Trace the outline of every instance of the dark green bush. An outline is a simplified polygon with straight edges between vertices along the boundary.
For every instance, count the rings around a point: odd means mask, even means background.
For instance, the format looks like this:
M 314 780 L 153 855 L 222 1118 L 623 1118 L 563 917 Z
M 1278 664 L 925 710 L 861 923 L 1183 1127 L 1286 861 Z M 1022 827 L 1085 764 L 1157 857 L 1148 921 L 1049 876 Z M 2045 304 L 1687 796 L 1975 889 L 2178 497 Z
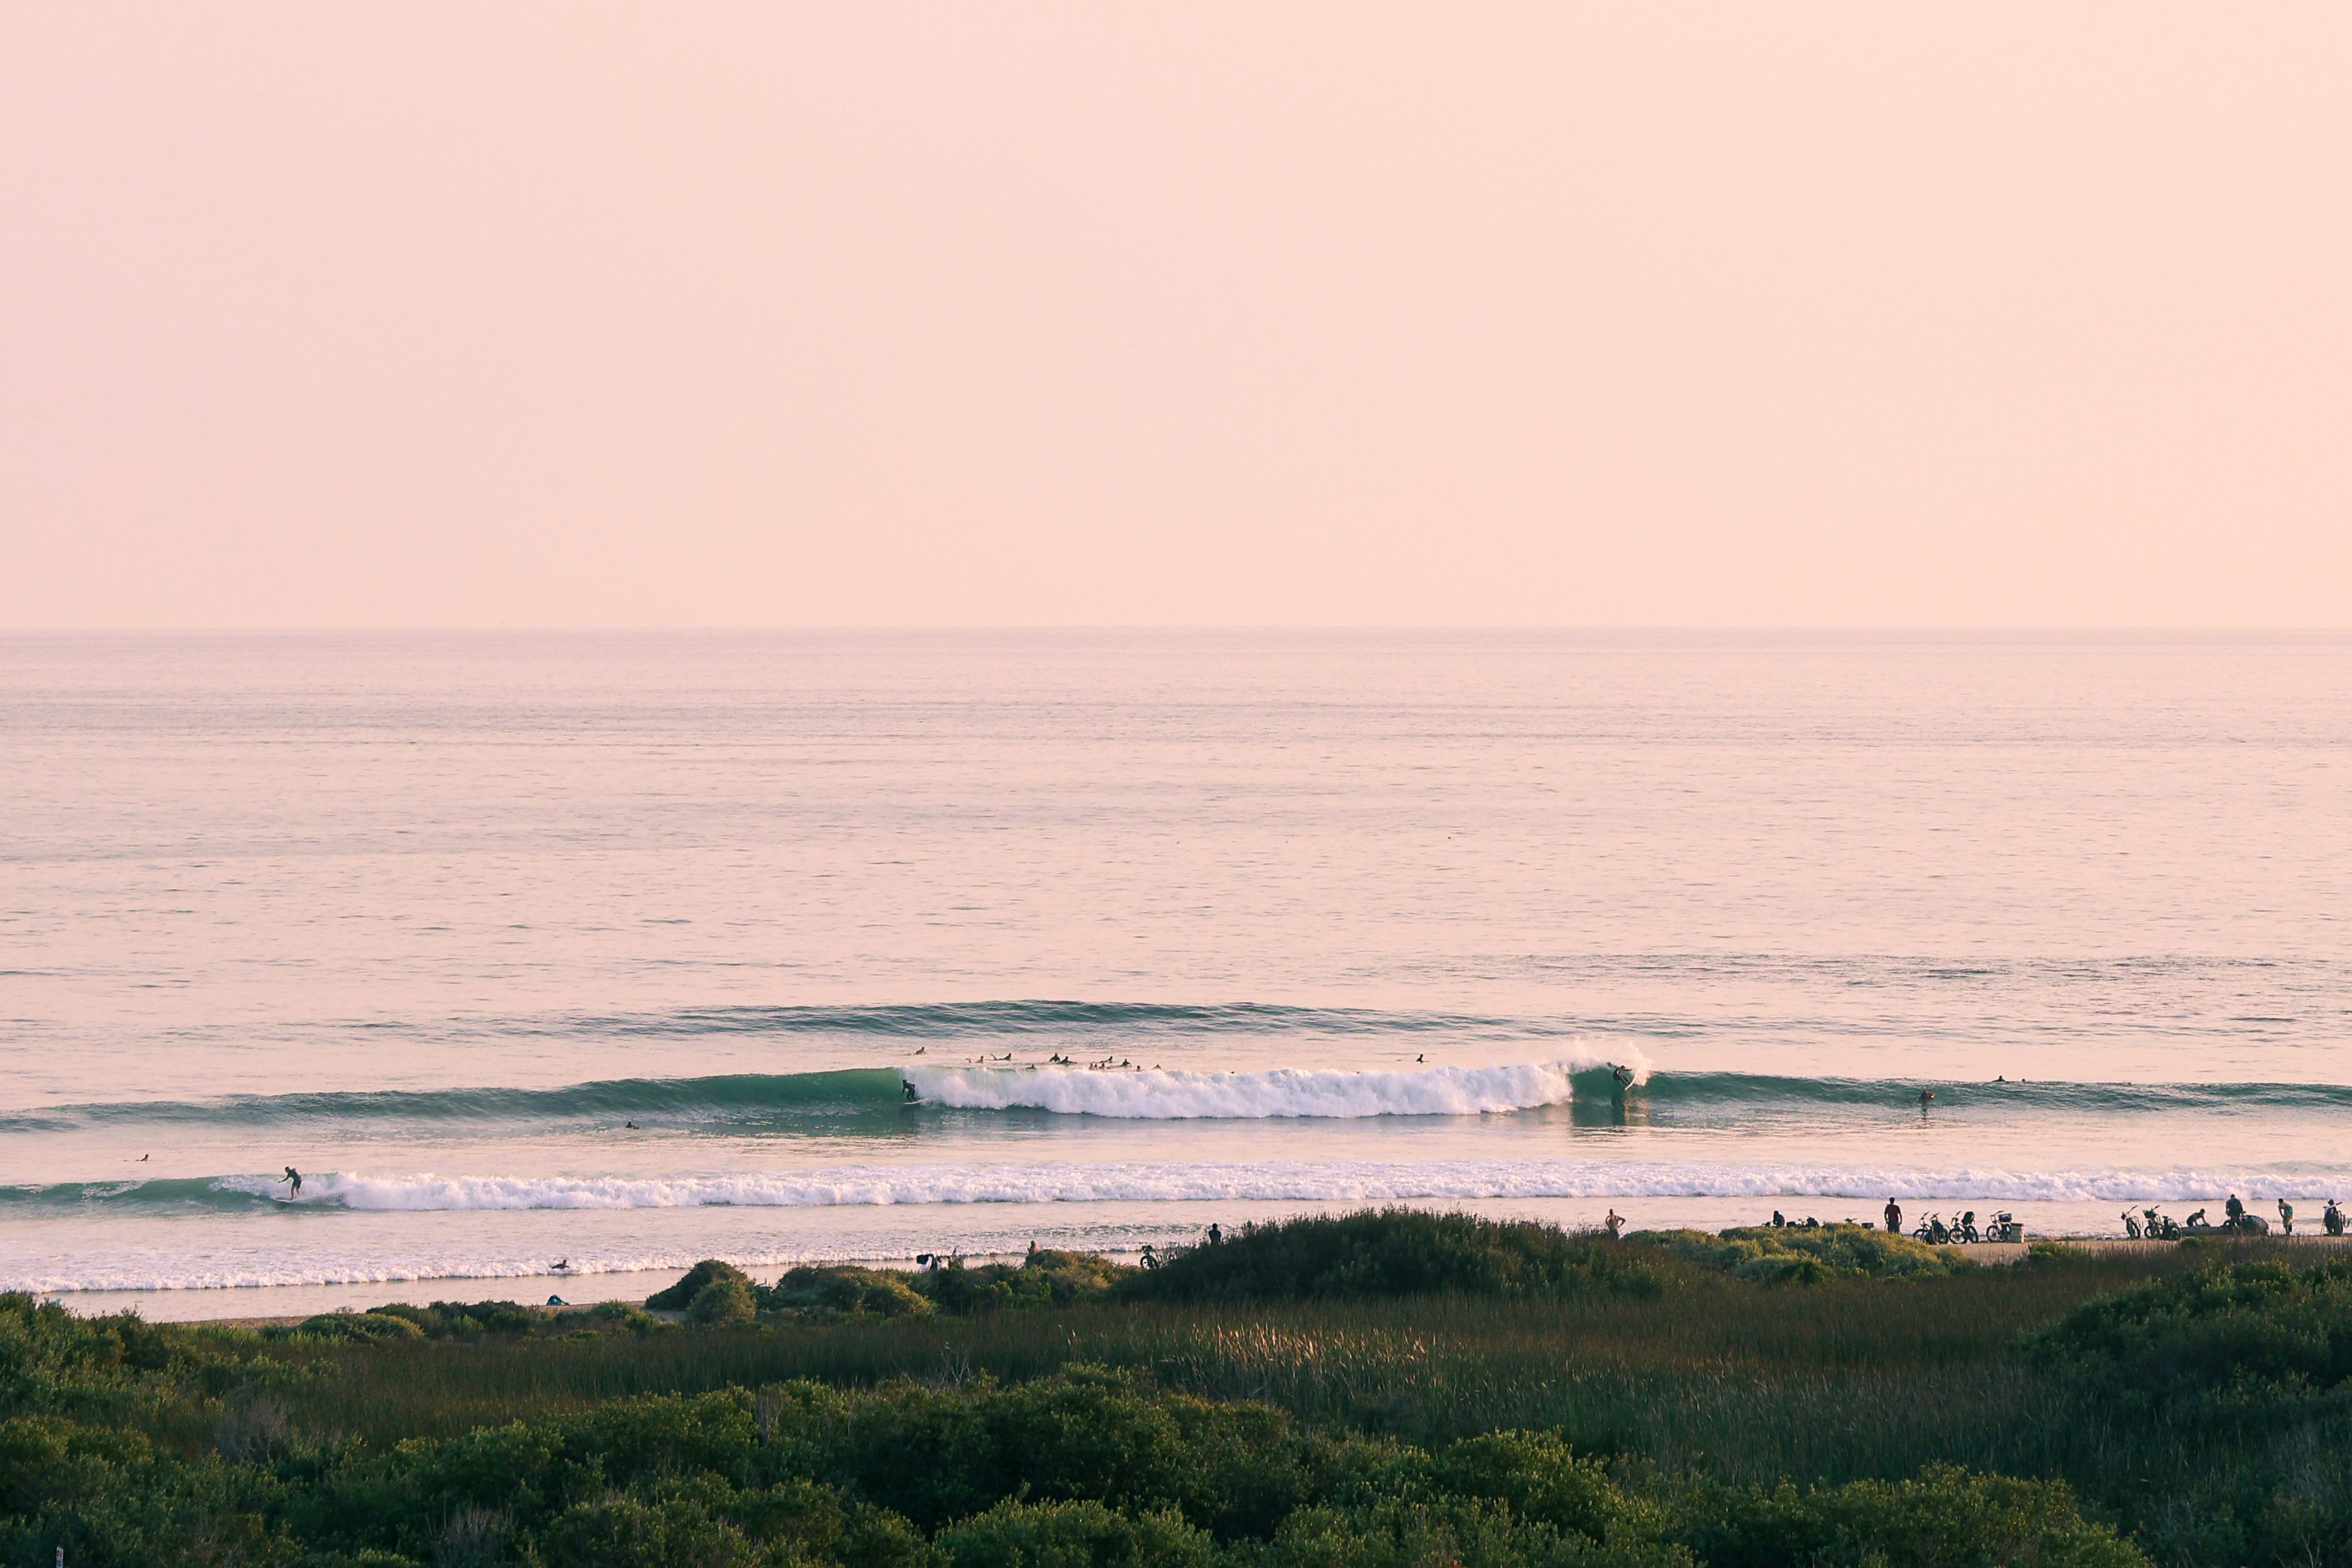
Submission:
M 1687 1261 L 1746 1281 L 1814 1282 L 1830 1278 L 1868 1276 L 1881 1278 L 1940 1276 L 1975 1266 L 1957 1255 L 1906 1237 L 1848 1224 L 1814 1228 L 1785 1227 L 1737 1228 L 1714 1236 L 1690 1230 L 1641 1233 L 1637 1241 Z
M 376 1341 L 422 1338 L 425 1329 L 411 1316 L 377 1311 L 318 1314 L 305 1321 L 293 1332 L 307 1337 L 334 1340 Z
M 688 1321 L 700 1327 L 739 1326 L 753 1322 L 758 1308 L 752 1287 L 743 1278 L 713 1278 L 693 1299 L 688 1310 Z
M 2108 1528 L 2083 1519 L 2065 1483 L 1980 1475 L 1953 1467 L 1934 1467 L 1915 1480 L 1860 1481 L 1831 1488 L 1685 1486 L 1675 1498 L 1668 1535 L 1690 1546 L 1709 1568 L 1781 1568 L 1800 1563 L 1812 1568 L 1950 1568 L 1962 1564 L 2038 1564 L 2040 1568 L 2148 1568 L 2146 1554 Z
M 2032 1342 L 2033 1354 L 2098 1396 L 2126 1409 L 2160 1409 L 2178 1417 L 2272 1422 L 2283 1417 L 2352 1408 L 2352 1259 L 2300 1269 L 2280 1261 L 2218 1262 L 2196 1274 L 2139 1287 L 2083 1306 Z
M 796 1268 L 784 1274 L 774 1286 L 759 1291 L 759 1305 L 767 1310 L 850 1314 L 865 1313 L 885 1317 L 929 1314 L 934 1309 L 931 1301 L 914 1288 L 906 1275 L 895 1271 L 841 1266 Z
M 1004 1502 L 940 1531 L 935 1542 L 941 1568 L 1207 1568 L 1219 1556 L 1213 1540 L 1171 1512 L 1125 1515 L 1093 1500 L 1072 1502 Z
M 1163 1265 L 1123 1280 L 1112 1294 L 1126 1300 L 1258 1301 L 1456 1292 L 1475 1295 L 1536 1296 L 1598 1292 L 1651 1296 L 1661 1292 L 1670 1270 L 1654 1253 L 1602 1238 L 1573 1235 L 1539 1223 L 1496 1221 L 1467 1215 L 1393 1209 L 1338 1217 L 1309 1217 L 1247 1227 L 1222 1241 L 1172 1254 Z
M 752 1282 L 739 1268 L 718 1260 L 705 1260 L 697 1263 L 675 1284 L 647 1298 L 645 1304 L 647 1309 L 657 1311 L 686 1311 L 707 1286 L 719 1280 L 733 1280 L 749 1288 Z

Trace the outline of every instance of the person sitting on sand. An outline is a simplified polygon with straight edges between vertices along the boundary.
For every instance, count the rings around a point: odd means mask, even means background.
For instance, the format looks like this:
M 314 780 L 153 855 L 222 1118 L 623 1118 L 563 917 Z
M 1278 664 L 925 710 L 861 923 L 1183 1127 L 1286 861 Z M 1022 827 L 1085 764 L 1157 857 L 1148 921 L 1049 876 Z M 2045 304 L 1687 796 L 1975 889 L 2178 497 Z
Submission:
M 302 1186 L 302 1177 L 297 1169 L 289 1165 L 284 1168 L 284 1175 L 278 1180 L 281 1183 L 290 1184 L 290 1197 L 299 1197 Z

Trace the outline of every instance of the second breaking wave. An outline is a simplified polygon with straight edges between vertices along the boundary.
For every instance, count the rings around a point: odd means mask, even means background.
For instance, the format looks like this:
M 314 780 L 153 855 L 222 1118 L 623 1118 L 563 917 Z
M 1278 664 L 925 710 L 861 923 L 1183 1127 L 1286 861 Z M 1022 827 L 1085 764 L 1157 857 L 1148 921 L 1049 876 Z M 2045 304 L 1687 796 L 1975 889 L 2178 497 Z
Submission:
M 1081 1067 L 905 1065 L 812 1072 L 605 1080 L 556 1087 L 340 1091 L 52 1106 L 0 1114 L 0 1133 L 34 1134 L 142 1124 L 252 1126 L 316 1123 L 494 1123 L 525 1129 L 639 1119 L 713 1131 L 815 1130 L 847 1120 L 921 1126 L 926 1114 L 1023 1112 L 1147 1120 L 1499 1114 L 1620 1099 L 1610 1062 L 1580 1057 L 1550 1061 L 1357 1071 L 1089 1071 Z M 1630 1051 L 1623 1055 L 1635 1084 L 1630 1098 L 1654 1123 L 1731 1124 L 1751 1117 L 1801 1118 L 1916 1109 L 1918 1089 L 1932 1086 L 1940 1116 L 2116 1115 L 2248 1112 L 2330 1113 L 2352 1111 L 2352 1087 L 2324 1083 L 2107 1083 L 2052 1081 L 1961 1083 L 1658 1071 Z

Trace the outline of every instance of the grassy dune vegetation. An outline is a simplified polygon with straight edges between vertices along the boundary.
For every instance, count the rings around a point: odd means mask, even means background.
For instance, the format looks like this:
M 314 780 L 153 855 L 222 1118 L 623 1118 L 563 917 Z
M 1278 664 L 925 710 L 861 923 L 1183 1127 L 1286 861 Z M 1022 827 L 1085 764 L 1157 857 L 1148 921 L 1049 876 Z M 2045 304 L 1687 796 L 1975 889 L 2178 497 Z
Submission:
M 2042 1251 L 2014 1268 L 1973 1268 L 1900 1239 L 1847 1228 L 1609 1240 L 1453 1216 L 1390 1213 L 1253 1228 L 1145 1271 L 1048 1251 L 1022 1265 L 904 1274 L 818 1268 L 761 1282 L 708 1263 L 643 1311 L 618 1305 L 558 1314 L 499 1304 L 391 1307 L 262 1333 L 88 1320 L 0 1296 L 0 1563 L 96 1564 L 996 1564 L 1638 1566 L 2352 1563 L 2352 1267 L 2256 1241 L 2119 1257 Z

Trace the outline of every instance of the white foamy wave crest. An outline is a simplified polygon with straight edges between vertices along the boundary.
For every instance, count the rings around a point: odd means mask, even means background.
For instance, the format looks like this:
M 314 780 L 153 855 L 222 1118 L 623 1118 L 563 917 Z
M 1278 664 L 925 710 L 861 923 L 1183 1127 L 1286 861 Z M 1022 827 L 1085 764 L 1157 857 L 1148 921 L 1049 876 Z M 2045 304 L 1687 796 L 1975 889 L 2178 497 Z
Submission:
M 979 1166 L 860 1166 L 785 1173 L 676 1176 L 669 1178 L 321 1176 L 306 1184 L 302 1205 L 371 1210 L 565 1209 L 1269 1200 L 1351 1203 L 1460 1198 L 1715 1197 L 2160 1202 L 2207 1201 L 2231 1190 L 2254 1199 L 2306 1197 L 2330 1184 L 2347 1185 L 2352 1171 L 2284 1173 L 2241 1168 L 2026 1172 L 1992 1168 L 1932 1170 L 1782 1165 L 1625 1164 L 1569 1160 L 1466 1160 L 1422 1162 L 1048 1164 Z
M 1465 1115 L 1510 1112 L 1567 1103 L 1574 1096 L 1573 1075 L 1608 1067 L 1596 1060 L 1387 1071 L 1276 1070 L 1264 1071 L 1094 1071 L 1079 1068 L 910 1067 L 904 1075 L 926 1103 L 961 1109 L 1028 1109 L 1129 1119 L 1267 1118 L 1362 1118 L 1390 1115 Z M 1631 1062 L 1639 1080 L 1647 1077 L 1647 1063 Z

